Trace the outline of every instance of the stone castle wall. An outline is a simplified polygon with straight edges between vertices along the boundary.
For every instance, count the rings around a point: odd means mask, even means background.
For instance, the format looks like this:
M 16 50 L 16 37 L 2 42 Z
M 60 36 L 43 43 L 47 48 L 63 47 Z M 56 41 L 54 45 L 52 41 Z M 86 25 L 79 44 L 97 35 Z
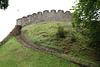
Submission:
M 17 25 L 21 25 L 22 27 L 28 25 L 41 22 L 53 22 L 51 21 L 56 22 L 72 22 L 73 20 L 72 15 L 73 14 L 69 11 L 64 12 L 63 10 L 58 10 L 56 13 L 56 10 L 51 10 L 50 12 L 47 10 L 45 10 L 45 12 L 44 10 L 42 14 L 42 12 L 34 13 L 31 15 L 29 15 L 25 17 L 25 16 L 21 18 L 17 19 Z

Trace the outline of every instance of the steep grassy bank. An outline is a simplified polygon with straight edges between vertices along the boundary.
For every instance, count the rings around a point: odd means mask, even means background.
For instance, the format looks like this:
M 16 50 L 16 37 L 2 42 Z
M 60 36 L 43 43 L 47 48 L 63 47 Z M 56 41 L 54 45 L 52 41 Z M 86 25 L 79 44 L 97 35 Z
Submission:
M 18 42 L 16 40 L 14 37 L 11 37 L 4 45 L 0 46 L 0 67 L 66 67 L 64 66 L 69 67 L 77 67 L 79 66 L 68 61 L 58 58 L 54 57 L 56 56 L 47 55 L 43 53 L 37 52 L 31 49 L 27 48 L 23 46 Z
M 71 23 L 63 22 L 42 22 L 44 23 L 40 23 L 29 25 L 23 28 L 22 30 L 24 33 L 25 37 L 31 41 L 32 42 L 36 43 L 37 45 L 46 46 L 46 47 L 60 49 L 64 50 L 64 53 L 67 55 L 78 58 L 82 60 L 89 61 L 92 63 L 93 62 L 99 64 L 99 60 L 100 60 L 99 56 L 99 52 L 94 51 L 94 50 L 87 47 L 87 42 L 89 39 L 85 36 L 84 36 L 81 34 L 75 31 L 72 27 Z M 65 37 L 63 38 L 59 38 L 57 35 L 58 25 L 62 25 L 60 26 L 64 27 L 64 29 Z

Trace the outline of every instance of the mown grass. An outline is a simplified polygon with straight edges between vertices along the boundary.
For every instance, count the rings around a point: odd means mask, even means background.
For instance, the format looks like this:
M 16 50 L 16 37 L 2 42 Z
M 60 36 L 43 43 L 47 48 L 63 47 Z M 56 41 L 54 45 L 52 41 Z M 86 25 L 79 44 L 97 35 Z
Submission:
M 23 46 L 18 42 L 16 40 L 14 37 L 11 37 L 4 45 L 0 46 L 0 67 L 78 67 L 78 65 L 72 63 L 66 60 L 61 59 L 54 56 L 49 55 L 39 52 L 37 52 L 33 50 Z
M 38 23 L 26 26 L 23 28 L 22 29 L 23 33 L 24 32 L 25 37 L 31 41 L 32 42 L 37 43 L 35 44 L 40 45 L 53 48 L 60 49 L 64 50 L 65 54 L 67 54 L 67 55 L 75 57 L 83 60 L 90 61 L 95 63 L 100 64 L 98 60 L 100 60 L 100 58 L 98 54 L 100 52 L 97 52 L 92 49 L 87 47 L 87 41 L 90 39 L 88 38 L 80 33 L 79 33 L 73 29 L 71 23 L 63 22 L 44 22 L 42 23 Z M 63 28 L 64 26 L 65 38 L 61 38 L 57 37 L 58 24 L 62 26 Z

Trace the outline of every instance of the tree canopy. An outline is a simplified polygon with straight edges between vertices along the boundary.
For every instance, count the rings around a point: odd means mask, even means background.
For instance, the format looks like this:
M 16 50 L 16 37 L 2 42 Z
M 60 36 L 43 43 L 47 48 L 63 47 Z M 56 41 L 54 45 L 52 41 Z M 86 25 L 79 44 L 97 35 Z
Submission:
M 8 5 L 8 1 L 10 0 L 0 0 L 0 9 L 5 9 L 3 10 L 7 9 Z
M 84 34 L 88 36 L 90 38 L 89 42 L 89 46 L 95 48 L 96 49 L 100 49 L 100 0 L 79 0 L 79 3 L 76 4 L 76 6 L 73 6 L 73 10 L 75 10 L 73 14 L 74 20 L 72 23 L 73 24 L 73 28 L 74 26 L 76 30 L 83 30 L 81 33 L 85 31 L 85 33 Z

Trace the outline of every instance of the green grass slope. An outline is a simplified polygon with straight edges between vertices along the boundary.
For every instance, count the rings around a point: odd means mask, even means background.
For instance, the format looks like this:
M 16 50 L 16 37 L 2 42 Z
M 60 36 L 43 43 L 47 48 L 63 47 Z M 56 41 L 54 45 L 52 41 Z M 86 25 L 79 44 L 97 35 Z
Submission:
M 44 23 L 39 23 L 26 26 L 22 29 L 22 30 L 27 38 L 32 42 L 37 43 L 35 44 L 46 46 L 56 48 L 61 49 L 63 48 L 53 44 L 56 44 L 54 43 L 59 44 L 57 43 L 58 41 L 58 40 L 55 35 L 56 35 L 57 29 L 57 25 L 59 24 L 67 28 L 64 29 L 70 31 L 68 30 L 72 30 L 71 25 L 70 23 L 62 22 L 42 22 Z M 71 37 L 66 38 L 69 40 L 70 38 Z M 68 34 L 68 35 L 65 36 L 72 36 Z M 67 34 L 67 31 L 66 32 Z
M 33 50 L 23 46 L 18 42 L 16 40 L 14 37 L 11 37 L 4 45 L 0 46 L 0 67 L 77 67 L 79 66 L 68 61 L 58 58 L 57 58 L 54 56 L 48 55 L 43 53 L 37 52 Z
M 36 43 L 38 45 L 44 46 L 52 48 L 60 49 L 64 50 L 65 54 L 71 56 L 78 58 L 84 61 L 88 61 L 92 63 L 100 64 L 98 60 L 100 60 L 100 58 L 98 54 L 98 52 L 97 52 L 92 49 L 87 47 L 87 42 L 89 39 L 85 36 L 75 31 L 72 27 L 71 23 L 63 22 L 44 22 L 42 23 L 38 23 L 26 26 L 23 28 L 22 29 L 23 33 L 24 32 L 25 37 L 31 41 L 32 42 Z M 64 28 L 65 38 L 60 38 L 57 36 L 57 32 L 59 25 Z

